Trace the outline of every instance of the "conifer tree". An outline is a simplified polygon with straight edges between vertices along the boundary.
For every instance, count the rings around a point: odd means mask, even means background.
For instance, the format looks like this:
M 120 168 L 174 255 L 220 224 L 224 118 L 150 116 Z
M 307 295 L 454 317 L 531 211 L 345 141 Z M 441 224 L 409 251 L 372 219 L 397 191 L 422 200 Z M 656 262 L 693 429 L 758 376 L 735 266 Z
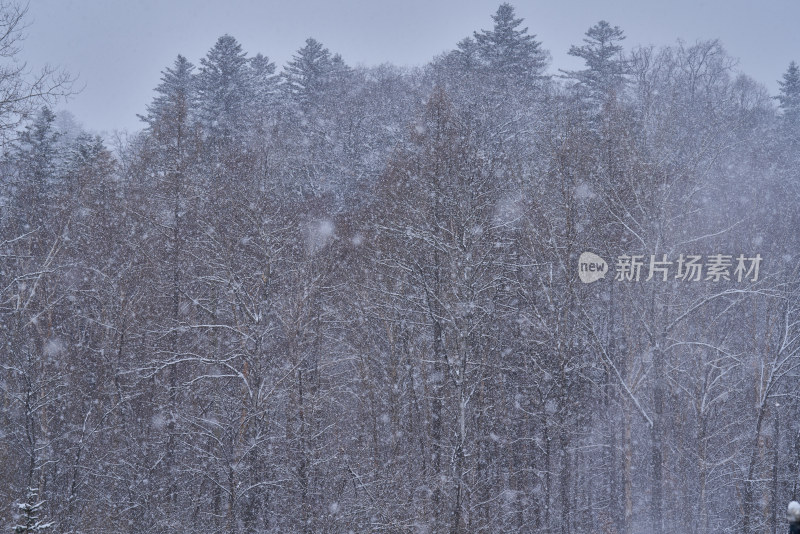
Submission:
M 585 61 L 587 69 L 576 71 L 564 71 L 568 77 L 573 79 L 587 88 L 591 97 L 599 101 L 604 101 L 620 92 L 624 87 L 629 69 L 628 63 L 623 56 L 623 49 L 620 43 L 625 39 L 624 32 L 617 26 L 611 26 L 606 20 L 602 20 L 587 30 L 583 40 L 585 44 L 581 46 L 572 46 L 569 51 L 569 55 L 581 58 Z
M 198 93 L 201 121 L 208 132 L 229 136 L 237 130 L 246 116 L 247 105 L 251 91 L 251 74 L 249 62 L 241 46 L 235 38 L 226 34 L 219 38 L 213 47 L 201 61 L 201 68 L 198 77 Z
M 507 3 L 502 3 L 493 17 L 494 25 L 492 29 L 474 33 L 474 39 L 465 39 L 459 43 L 459 52 L 466 58 L 477 55 L 485 66 L 496 76 L 519 83 L 530 83 L 540 78 L 549 60 L 549 54 L 541 48 L 541 43 L 535 39 L 535 35 L 528 35 L 528 27 L 520 27 L 524 19 L 515 17 L 514 7 Z
M 52 174 L 53 156 L 55 145 L 59 135 L 54 128 L 55 114 L 45 105 L 33 121 L 20 135 L 20 154 L 30 168 L 32 173 L 39 179 Z
M 13 527 L 12 531 L 16 534 L 22 534 L 43 532 L 52 527 L 54 523 L 41 520 L 40 515 L 44 502 L 38 500 L 38 491 L 34 488 L 29 488 L 27 494 L 25 502 L 17 504 L 19 512 L 18 524 Z
M 285 68 L 282 77 L 284 82 L 283 86 L 290 96 L 302 105 L 312 105 L 319 102 L 320 98 L 335 85 L 336 81 L 347 75 L 348 69 L 340 55 L 334 55 L 318 41 L 312 38 L 308 38 L 304 47 L 299 50 Z
M 786 124 L 796 126 L 800 123 L 800 69 L 796 63 L 792 61 L 783 76 L 783 80 L 779 81 L 779 95 L 775 97 L 779 102 L 779 106 L 783 113 L 783 117 Z
M 155 89 L 157 94 L 152 103 L 147 106 L 147 114 L 139 117 L 146 122 L 153 133 L 160 139 L 178 139 L 180 130 L 190 121 L 196 111 L 196 83 L 193 64 L 182 55 L 178 55 L 172 68 L 168 68 L 162 71 L 161 83 Z
M 278 78 L 275 74 L 276 68 L 275 63 L 270 61 L 269 58 L 259 53 L 249 59 L 249 64 L 251 71 L 251 78 L 252 104 L 256 113 L 262 113 L 265 108 L 273 104 L 277 93 L 278 82 Z
M 23 211 L 23 216 L 31 227 L 38 227 L 43 225 L 46 218 L 47 207 L 52 198 L 53 191 L 56 186 L 56 177 L 58 165 L 58 149 L 57 145 L 59 134 L 54 128 L 55 114 L 45 105 L 33 121 L 20 135 L 15 157 L 20 169 L 20 177 L 17 192 L 23 205 L 28 204 L 29 208 Z

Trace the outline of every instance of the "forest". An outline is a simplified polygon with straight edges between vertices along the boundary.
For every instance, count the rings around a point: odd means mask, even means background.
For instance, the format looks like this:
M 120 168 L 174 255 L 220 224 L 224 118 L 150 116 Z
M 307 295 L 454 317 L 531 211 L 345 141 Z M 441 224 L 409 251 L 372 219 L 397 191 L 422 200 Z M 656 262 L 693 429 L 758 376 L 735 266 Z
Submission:
M 26 10 L 3 2 L 0 24 L 0 529 L 18 533 L 459 533 L 638 534 L 784 533 L 786 504 L 800 495 L 800 93 L 800 68 L 793 62 L 780 74 L 777 95 L 741 72 L 718 39 L 656 47 L 627 43 L 623 29 L 601 20 L 576 37 L 569 54 L 583 61 L 583 70 L 550 70 L 550 52 L 508 3 L 487 14 L 485 29 L 464 29 L 465 38 L 421 67 L 353 66 L 312 37 L 280 69 L 265 55 L 247 53 L 232 35 L 222 35 L 196 64 L 179 53 L 141 110 L 142 130 L 122 140 L 84 133 L 54 110 L 74 88 L 70 75 L 52 68 L 31 79 L 14 61 Z M 604 278 L 584 284 L 578 262 L 585 251 L 608 263 Z

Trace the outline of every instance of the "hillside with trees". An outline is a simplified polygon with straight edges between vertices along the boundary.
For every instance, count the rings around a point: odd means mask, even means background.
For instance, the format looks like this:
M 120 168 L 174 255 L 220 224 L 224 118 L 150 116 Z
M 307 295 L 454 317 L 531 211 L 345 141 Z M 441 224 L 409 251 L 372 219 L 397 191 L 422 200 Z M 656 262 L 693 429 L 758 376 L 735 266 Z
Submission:
M 522 533 L 783 533 L 785 504 L 800 494 L 800 270 L 800 72 L 794 62 L 782 74 L 777 96 L 735 69 L 735 62 L 717 39 L 649 48 L 626 42 L 624 29 L 599 20 L 568 51 L 585 66 L 548 76 L 550 53 L 509 4 L 502 4 L 486 24 L 420 68 L 354 66 L 312 37 L 282 67 L 224 34 L 196 61 L 178 54 L 141 110 L 142 130 L 113 150 L 103 138 L 66 127 L 53 110 L 74 89 L 69 75 L 51 68 L 33 77 L 12 62 L 25 10 L 1 4 L 0 133 L 0 522 L 5 531 L 83 533 Z M 609 262 L 606 278 L 587 285 L 579 277 L 579 256 L 589 250 Z

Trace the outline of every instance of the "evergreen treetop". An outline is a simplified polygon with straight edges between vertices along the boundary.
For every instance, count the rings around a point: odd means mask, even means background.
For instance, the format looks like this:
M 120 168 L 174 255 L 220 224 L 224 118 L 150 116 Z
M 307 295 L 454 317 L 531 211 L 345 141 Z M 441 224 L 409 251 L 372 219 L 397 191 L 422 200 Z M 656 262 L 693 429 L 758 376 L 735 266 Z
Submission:
M 782 80 L 778 81 L 779 87 L 779 94 L 775 97 L 779 102 L 779 106 L 783 113 L 784 118 L 788 123 L 797 124 L 800 120 L 800 69 L 796 63 L 792 61 L 783 76 Z

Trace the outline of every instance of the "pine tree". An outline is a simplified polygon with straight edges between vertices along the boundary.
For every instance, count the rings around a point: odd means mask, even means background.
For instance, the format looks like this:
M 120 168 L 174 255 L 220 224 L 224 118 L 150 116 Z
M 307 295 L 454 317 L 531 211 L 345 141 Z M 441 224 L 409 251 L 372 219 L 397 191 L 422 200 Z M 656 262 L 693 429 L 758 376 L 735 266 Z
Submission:
M 330 51 L 313 38 L 306 39 L 306 45 L 297 52 L 286 66 L 282 75 L 284 82 L 283 86 L 290 96 L 302 105 L 314 105 L 337 82 L 347 75 L 349 70 L 339 54 L 331 55 Z
M 201 120 L 207 131 L 224 136 L 230 136 L 239 128 L 246 117 L 247 107 L 251 94 L 251 74 L 249 61 L 241 46 L 234 37 L 226 34 L 219 38 L 213 47 L 201 61 L 201 68 L 198 78 L 198 94 Z
M 540 78 L 549 60 L 549 54 L 541 48 L 541 42 L 535 40 L 535 35 L 528 35 L 528 27 L 519 28 L 524 19 L 515 18 L 514 8 L 509 3 L 502 3 L 493 17 L 494 29 L 474 33 L 474 40 L 466 39 L 459 43 L 459 51 L 463 57 L 468 58 L 476 54 L 494 75 L 520 83 L 530 83 Z
M 54 128 L 55 115 L 49 108 L 44 106 L 31 124 L 27 126 L 20 136 L 19 155 L 21 161 L 34 180 L 43 183 L 54 174 L 56 143 L 60 134 Z
M 611 26 L 608 22 L 601 20 L 587 31 L 583 40 L 585 44 L 581 46 L 572 46 L 567 54 L 584 59 L 587 69 L 578 71 L 564 71 L 566 75 L 587 88 L 591 97 L 600 101 L 604 101 L 615 96 L 624 88 L 629 70 L 629 66 L 622 53 L 623 49 L 620 43 L 625 39 L 624 32 L 617 26 Z
M 194 65 L 182 55 L 178 55 L 172 68 L 168 68 L 162 72 L 161 82 L 155 90 L 157 94 L 153 101 L 147 108 L 147 115 L 138 117 L 147 123 L 152 132 L 159 138 L 165 139 L 178 137 L 179 129 L 184 128 L 196 111 L 196 82 L 194 72 Z
M 30 228 L 43 227 L 47 218 L 47 212 L 53 200 L 54 193 L 58 186 L 58 172 L 60 164 L 58 147 L 59 133 L 54 127 L 55 115 L 48 107 L 43 107 L 33 121 L 21 134 L 13 157 L 19 167 L 19 179 L 16 193 L 22 206 L 27 206 L 21 212 L 21 223 L 28 224 Z
M 39 517 L 44 501 L 39 501 L 36 488 L 29 488 L 27 494 L 25 502 L 17 504 L 19 515 L 18 517 L 19 523 L 11 529 L 16 534 L 21 534 L 42 532 L 52 527 L 54 523 L 40 520 Z
M 249 64 L 251 71 L 251 90 L 253 99 L 252 104 L 256 113 L 262 113 L 265 108 L 269 106 L 274 102 L 277 91 L 279 78 L 275 75 L 276 68 L 275 63 L 270 61 L 269 58 L 259 53 L 249 59 Z
M 792 61 L 783 76 L 783 80 L 779 82 L 779 95 L 775 97 L 779 102 L 779 106 L 783 113 L 783 118 L 786 124 L 792 126 L 800 125 L 800 69 L 796 63 Z

